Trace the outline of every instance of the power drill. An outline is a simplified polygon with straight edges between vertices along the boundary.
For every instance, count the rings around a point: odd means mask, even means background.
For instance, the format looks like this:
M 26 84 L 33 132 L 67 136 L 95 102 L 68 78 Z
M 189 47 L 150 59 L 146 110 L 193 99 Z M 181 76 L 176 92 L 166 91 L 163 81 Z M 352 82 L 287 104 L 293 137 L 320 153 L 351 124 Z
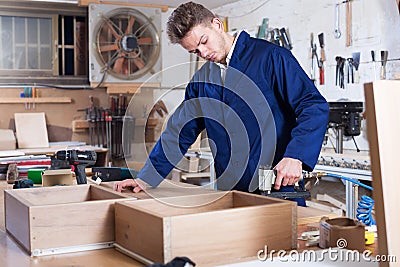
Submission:
M 56 160 L 63 161 L 68 164 L 74 166 L 74 170 L 77 180 L 77 184 L 86 184 L 87 182 L 85 170 L 87 166 L 95 165 L 97 159 L 97 155 L 95 151 L 87 150 L 83 151 L 77 150 L 60 150 L 55 153 L 54 157 Z
M 294 192 L 282 192 L 278 191 L 276 192 L 272 192 L 272 187 L 273 189 L 275 183 L 277 171 L 276 170 L 272 170 L 262 166 L 259 169 L 259 190 L 262 195 L 274 197 L 283 199 L 296 198 L 309 198 L 311 193 L 304 188 L 300 186 L 298 182 L 294 185 Z M 298 181 L 305 179 L 312 178 L 319 178 L 325 175 L 324 173 L 320 172 L 308 172 L 304 171 Z

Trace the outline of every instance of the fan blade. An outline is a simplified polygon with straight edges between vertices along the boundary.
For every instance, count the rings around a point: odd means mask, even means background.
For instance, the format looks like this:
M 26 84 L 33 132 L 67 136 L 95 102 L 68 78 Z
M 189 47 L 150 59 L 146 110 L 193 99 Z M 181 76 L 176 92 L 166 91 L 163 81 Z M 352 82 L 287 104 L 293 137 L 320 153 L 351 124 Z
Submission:
M 132 33 L 132 28 L 135 21 L 135 18 L 132 16 L 129 17 L 129 18 L 127 27 L 125 31 L 125 34 L 129 34 Z
M 114 72 L 119 73 L 121 72 L 122 66 L 124 62 L 124 55 L 125 54 L 121 53 L 119 54 L 120 58 L 116 59 L 116 60 L 113 67 Z
M 120 36 L 116 31 L 113 25 L 112 26 L 112 22 L 108 19 L 106 19 L 106 25 L 111 32 L 113 36 L 117 39 L 121 38 L 120 37 Z
M 104 45 L 99 47 L 101 53 L 102 52 L 106 52 L 120 49 L 118 47 L 118 45 L 114 44 L 110 45 Z
M 141 69 L 145 67 L 145 64 L 143 60 L 139 58 L 136 58 L 132 59 L 134 63 L 138 68 L 139 69 Z
M 144 38 L 139 38 L 138 40 L 138 44 L 141 45 L 150 44 L 154 44 L 152 43 L 153 41 L 151 37 L 142 37 Z

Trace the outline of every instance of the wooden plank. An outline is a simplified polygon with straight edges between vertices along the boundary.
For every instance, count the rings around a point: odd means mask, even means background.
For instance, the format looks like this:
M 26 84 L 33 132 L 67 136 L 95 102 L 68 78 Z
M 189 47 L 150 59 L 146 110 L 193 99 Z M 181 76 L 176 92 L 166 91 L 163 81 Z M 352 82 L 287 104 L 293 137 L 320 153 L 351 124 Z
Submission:
M 400 81 L 391 81 L 383 80 L 364 85 L 366 104 L 367 126 L 367 131 L 371 157 L 372 181 L 374 190 L 373 195 L 375 202 L 376 217 L 378 232 L 379 254 L 384 255 L 400 255 L 400 240 L 398 237 L 400 234 L 400 217 L 394 215 L 400 213 L 400 209 L 398 193 L 398 181 L 394 178 L 398 177 L 398 154 L 400 150 L 400 141 L 398 133 L 400 132 L 400 121 L 396 111 L 400 108 Z M 380 262 L 380 266 L 399 266 L 399 263 Z
M 32 188 L 16 190 L 7 190 L 8 193 L 15 196 L 19 198 L 19 201 L 27 203 L 31 206 L 46 205 L 51 205 L 63 203 L 74 203 L 87 201 L 89 198 L 89 191 L 90 185 L 80 185 L 78 186 L 69 186 L 57 187 L 45 188 L 47 187 L 39 188 Z
M 72 123 L 72 131 L 75 132 L 85 132 L 89 127 L 89 122 L 86 120 L 73 120 Z
M 166 5 L 160 5 L 152 4 L 140 3 L 120 2 L 109 1 L 97 0 L 78 0 L 78 5 L 81 6 L 88 6 L 88 5 L 93 3 L 98 4 L 110 4 L 114 5 L 133 6 L 145 7 L 154 8 L 160 8 L 162 12 L 164 12 L 168 11 L 168 6 Z
M 261 206 L 249 208 L 241 208 L 209 213 L 200 213 L 184 216 L 171 217 L 171 228 L 170 232 L 171 244 L 171 257 L 179 255 L 184 255 L 190 258 L 200 266 L 205 265 L 215 265 L 220 263 L 224 263 L 227 259 L 237 261 L 241 258 L 255 256 L 257 251 L 264 248 L 266 244 L 269 249 L 279 250 L 282 249 L 286 250 L 292 248 L 292 206 L 282 203 L 265 206 Z M 204 229 L 199 232 L 198 229 Z
M 111 242 L 115 239 L 114 234 L 114 214 L 113 201 L 109 200 L 103 201 L 89 201 L 82 203 L 73 203 L 53 205 L 31 207 L 30 223 L 31 237 L 31 249 L 45 249 L 66 247 L 107 242 Z
M 16 131 L 16 135 L 19 148 L 44 148 L 49 147 L 48 135 L 46 126 L 45 113 L 42 112 L 38 113 L 14 113 Z
M 327 217 L 331 219 L 334 218 L 339 217 L 339 215 L 324 211 L 309 207 L 304 207 L 298 206 L 297 209 L 297 217 L 298 215 L 297 221 L 297 225 L 303 225 L 313 223 L 319 223 L 320 219 L 323 217 Z
M 164 257 L 163 252 L 163 219 L 152 214 L 137 209 L 133 209 L 126 203 L 130 202 L 120 202 L 115 204 L 115 239 L 117 244 L 135 253 L 147 258 L 149 254 L 152 255 L 155 262 L 162 262 Z
M 5 197 L 4 201 L 5 217 L 5 225 L 7 232 L 11 235 L 28 251 L 31 249 L 30 244 L 30 236 L 29 213 L 29 207 L 25 203 L 21 202 L 10 193 L 10 191 L 5 191 L 4 195 Z
M 28 98 L 17 98 L 7 97 L 5 98 L 0 98 L 0 104 L 22 103 L 55 103 L 59 104 L 66 103 L 72 103 L 72 99 L 69 97 L 48 97 Z

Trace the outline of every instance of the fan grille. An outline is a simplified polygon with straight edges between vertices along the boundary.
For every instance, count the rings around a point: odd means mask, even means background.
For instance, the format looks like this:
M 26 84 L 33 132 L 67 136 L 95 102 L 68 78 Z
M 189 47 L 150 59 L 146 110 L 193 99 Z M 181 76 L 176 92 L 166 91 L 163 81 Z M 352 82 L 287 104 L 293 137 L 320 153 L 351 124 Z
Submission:
M 115 77 L 126 80 L 132 80 L 137 79 L 149 72 L 153 72 L 152 68 L 158 59 L 160 50 L 159 39 L 156 29 L 151 20 L 139 11 L 134 9 L 126 8 L 118 8 L 106 14 L 101 14 L 101 19 L 95 31 L 95 41 L 94 45 L 98 62 L 102 65 L 103 70 Z

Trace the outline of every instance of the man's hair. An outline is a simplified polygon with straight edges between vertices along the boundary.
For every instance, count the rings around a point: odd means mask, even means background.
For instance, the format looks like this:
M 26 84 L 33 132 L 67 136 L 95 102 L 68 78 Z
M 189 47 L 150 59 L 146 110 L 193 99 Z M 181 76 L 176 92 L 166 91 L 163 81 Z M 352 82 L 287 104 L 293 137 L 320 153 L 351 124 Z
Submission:
M 171 43 L 180 43 L 181 41 L 192 28 L 198 25 L 203 24 L 207 26 L 211 24 L 212 19 L 216 17 L 211 11 L 203 6 L 203 5 L 191 2 L 186 3 L 182 4 L 175 9 L 169 18 L 167 24 L 167 34 Z

